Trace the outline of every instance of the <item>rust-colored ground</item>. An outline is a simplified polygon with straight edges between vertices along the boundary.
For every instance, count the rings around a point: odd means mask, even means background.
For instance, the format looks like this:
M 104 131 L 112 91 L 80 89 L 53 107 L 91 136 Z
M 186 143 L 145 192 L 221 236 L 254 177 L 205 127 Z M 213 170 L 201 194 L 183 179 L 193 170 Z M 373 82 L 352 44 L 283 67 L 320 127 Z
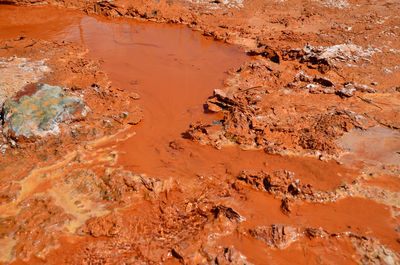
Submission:
M 114 1 L 40 1 L 0 1 L 0 51 L 0 103 L 1 107 L 0 170 L 0 263 L 7 264 L 400 264 L 400 179 L 400 42 L 400 4 L 396 1 L 325 0 L 321 1 L 274 0 L 266 1 L 163 1 L 118 0 Z M 40 134 L 28 137 L 18 133 L 6 107 L 34 97 L 43 84 L 62 87 L 66 96 L 80 99 L 81 107 L 71 115 L 57 117 L 52 130 L 44 131 L 39 123 Z M 38 117 L 54 100 L 36 105 L 21 105 L 22 109 L 33 109 Z

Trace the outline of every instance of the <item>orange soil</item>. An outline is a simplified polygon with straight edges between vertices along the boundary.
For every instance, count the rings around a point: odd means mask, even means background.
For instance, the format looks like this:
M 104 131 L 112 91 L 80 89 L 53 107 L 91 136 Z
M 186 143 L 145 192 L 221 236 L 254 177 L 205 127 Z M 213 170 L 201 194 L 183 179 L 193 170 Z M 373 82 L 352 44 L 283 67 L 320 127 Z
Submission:
M 314 40 L 313 45 L 331 45 L 335 42 L 327 35 L 319 39 L 313 35 L 315 21 L 324 20 L 318 10 L 343 20 L 343 13 L 309 4 L 300 14 L 289 10 L 280 18 L 288 3 L 273 5 L 281 13 L 272 16 L 276 21 L 270 32 L 259 31 L 265 26 L 260 19 L 267 16 L 265 7 L 258 1 L 246 3 L 243 9 L 231 9 L 225 17 L 219 8 L 212 19 L 207 7 L 176 2 L 169 4 L 162 1 L 154 14 L 153 5 L 136 1 L 125 1 L 90 3 L 64 1 L 61 5 L 112 17 L 127 16 L 141 17 L 146 20 L 190 23 L 192 27 L 214 37 L 238 44 L 257 56 L 250 58 L 237 47 L 215 41 L 181 25 L 158 24 L 123 18 L 110 19 L 52 7 L 0 7 L 0 57 L 16 56 L 37 59 L 48 58 L 52 72 L 45 75 L 41 82 L 72 88 L 72 93 L 80 93 L 91 110 L 86 118 L 63 127 L 61 135 L 43 139 L 16 139 L 17 147 L 8 149 L 0 161 L 0 244 L 3 250 L 0 256 L 0 262 L 16 264 L 224 264 L 319 264 L 324 263 L 347 264 L 362 264 L 397 263 L 399 258 L 398 176 L 382 177 L 387 170 L 372 168 L 377 179 L 360 180 L 365 164 L 355 165 L 353 160 L 346 166 L 334 159 L 341 151 L 336 141 L 347 131 L 358 126 L 353 115 L 316 120 L 315 113 L 326 114 L 331 105 L 347 106 L 371 119 L 364 125 L 365 129 L 378 124 L 398 129 L 397 95 L 393 87 L 395 81 L 381 77 L 377 72 L 380 63 L 393 64 L 395 60 L 386 55 L 371 66 L 345 74 L 346 66 L 329 66 L 333 69 L 327 77 L 337 84 L 352 78 L 357 81 L 367 72 L 379 83 L 378 93 L 372 95 L 358 91 L 360 97 L 367 97 L 377 103 L 389 98 L 394 106 L 379 105 L 381 110 L 353 96 L 345 100 L 334 94 L 304 94 L 299 87 L 289 94 L 281 91 L 298 71 L 307 67 L 301 62 L 282 59 L 281 64 L 273 65 L 269 60 L 275 51 L 281 59 L 288 54 L 283 45 L 304 46 L 306 40 Z M 255 150 L 249 150 L 254 128 L 248 125 L 254 115 L 246 106 L 259 104 L 263 108 L 270 106 L 279 121 L 286 121 L 278 131 L 263 132 L 269 140 L 281 137 L 283 149 L 270 150 L 265 142 L 260 142 Z M 264 93 L 247 91 L 239 96 L 208 99 L 214 89 L 237 92 L 260 84 Z M 307 17 L 306 32 L 286 34 L 284 28 L 299 26 L 298 17 Z M 221 133 L 231 133 L 234 126 L 237 139 L 245 142 L 225 141 L 223 145 L 214 144 Z M 205 111 L 203 104 L 227 105 L 211 114 Z M 273 50 L 256 46 L 275 36 Z M 239 178 L 243 170 L 253 171 L 254 182 Z M 77 138 L 72 131 L 73 125 L 80 125 L 83 131 Z M 300 127 L 309 123 L 319 128 L 305 132 Z M 250 11 L 261 6 L 260 12 L 249 22 Z M 366 186 L 377 186 L 379 195 L 368 193 Z M 300 145 L 304 136 L 312 135 L 307 145 Z M 269 190 L 265 183 L 268 177 L 275 187 Z M 309 68 L 309 74 L 324 75 L 316 69 Z M 239 27 L 244 23 L 251 23 L 248 30 Z M 264 66 L 273 68 L 266 77 Z M 188 126 L 201 120 L 201 127 Z M 326 31 L 332 30 L 326 24 L 320 23 Z M 359 190 L 354 198 L 350 188 Z M 261 103 L 250 103 L 261 96 Z M 397 167 L 390 167 L 390 173 L 397 172 Z M 236 120 L 231 117 L 245 117 L 249 119 Z M 128 117 L 117 116 L 126 111 Z M 218 21 L 223 16 L 224 27 Z M 394 183 L 387 187 L 388 178 Z M 94 127 L 98 133 L 90 133 Z

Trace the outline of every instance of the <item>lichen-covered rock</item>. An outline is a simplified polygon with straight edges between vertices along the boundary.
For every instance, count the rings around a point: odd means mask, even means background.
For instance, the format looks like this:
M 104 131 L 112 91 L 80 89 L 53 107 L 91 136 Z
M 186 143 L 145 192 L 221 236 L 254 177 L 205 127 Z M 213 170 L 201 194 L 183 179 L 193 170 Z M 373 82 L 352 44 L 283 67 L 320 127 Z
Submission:
M 32 95 L 24 95 L 18 99 L 7 99 L 4 103 L 2 111 L 3 133 L 10 135 L 30 137 L 33 136 L 43 136 L 49 133 L 57 133 L 59 130 L 58 124 L 62 121 L 69 119 L 73 119 L 74 113 L 80 111 L 84 111 L 84 105 L 80 98 L 67 95 L 61 87 L 44 84 L 38 84 L 37 86 L 38 90 Z

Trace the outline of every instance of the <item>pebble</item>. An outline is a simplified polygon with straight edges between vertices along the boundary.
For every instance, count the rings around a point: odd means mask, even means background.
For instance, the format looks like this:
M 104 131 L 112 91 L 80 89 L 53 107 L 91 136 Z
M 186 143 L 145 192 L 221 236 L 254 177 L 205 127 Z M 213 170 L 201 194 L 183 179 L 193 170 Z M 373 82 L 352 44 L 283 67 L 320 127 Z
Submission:
M 140 95 L 138 93 L 132 92 L 130 95 L 130 97 L 135 100 L 136 100 L 140 99 Z

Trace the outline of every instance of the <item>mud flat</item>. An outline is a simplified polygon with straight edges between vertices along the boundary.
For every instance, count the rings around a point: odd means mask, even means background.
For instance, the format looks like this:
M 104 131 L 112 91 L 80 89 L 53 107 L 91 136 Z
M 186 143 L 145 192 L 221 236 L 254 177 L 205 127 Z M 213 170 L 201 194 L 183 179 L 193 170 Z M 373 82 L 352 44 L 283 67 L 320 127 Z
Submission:
M 138 1 L 78 1 L 40 2 L 10 1 L 0 7 L 0 98 L 1 102 L 0 183 L 0 263 L 8 264 L 399 264 L 400 167 L 399 160 L 400 96 L 398 63 L 399 59 L 395 10 L 400 7 L 396 2 L 374 3 L 367 5 L 344 1 L 313 1 L 301 4 L 301 13 L 287 7 L 298 3 L 294 1 L 196 1 L 177 1 L 150 3 Z

